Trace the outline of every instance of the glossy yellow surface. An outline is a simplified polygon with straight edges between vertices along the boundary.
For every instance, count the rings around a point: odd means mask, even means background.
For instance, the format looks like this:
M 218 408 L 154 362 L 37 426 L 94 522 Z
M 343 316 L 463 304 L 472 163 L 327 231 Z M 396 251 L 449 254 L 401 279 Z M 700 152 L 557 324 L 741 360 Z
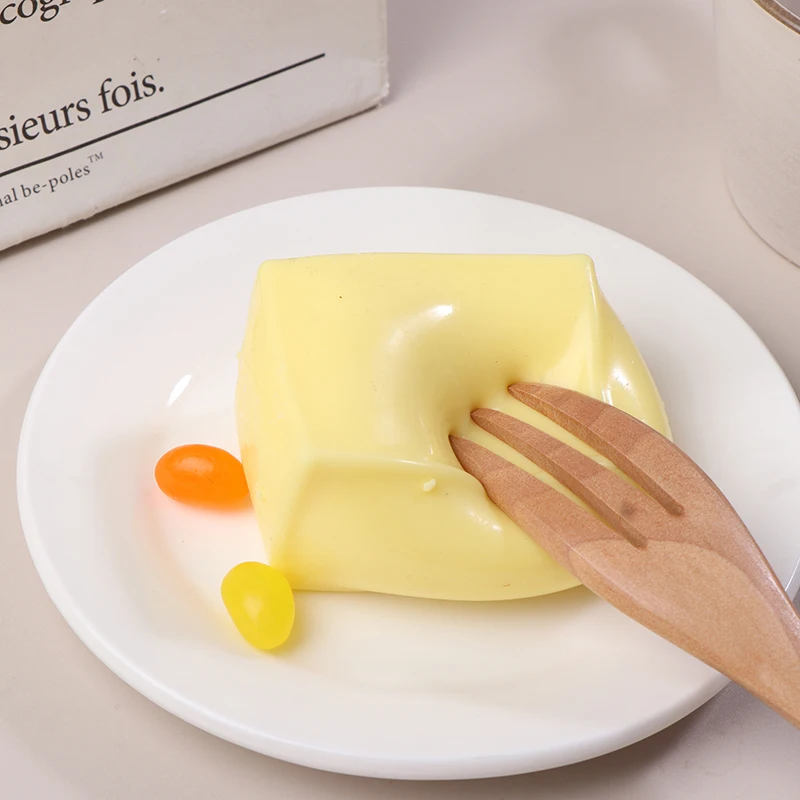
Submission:
M 290 635 L 294 623 L 295 609 L 293 592 L 285 576 L 273 567 L 257 562 L 243 562 L 231 569 L 222 580 L 221 591 L 223 601 L 233 622 L 245 640 L 254 647 L 263 650 L 271 650 L 283 644 Z
M 578 583 L 489 501 L 479 483 L 461 469 L 449 445 L 448 434 L 467 435 L 540 475 L 536 468 L 470 421 L 470 410 L 485 405 L 522 417 L 574 443 L 574 439 L 508 395 L 505 388 L 514 381 L 540 381 L 577 389 L 618 406 L 668 434 L 668 425 L 658 393 L 636 348 L 599 290 L 591 260 L 585 256 L 515 256 L 368 254 L 308 258 L 264 263 L 257 278 L 241 355 L 237 393 L 237 420 L 244 467 L 270 563 L 282 571 L 295 589 L 361 590 L 437 598 L 477 600 L 515 598 L 554 592 Z

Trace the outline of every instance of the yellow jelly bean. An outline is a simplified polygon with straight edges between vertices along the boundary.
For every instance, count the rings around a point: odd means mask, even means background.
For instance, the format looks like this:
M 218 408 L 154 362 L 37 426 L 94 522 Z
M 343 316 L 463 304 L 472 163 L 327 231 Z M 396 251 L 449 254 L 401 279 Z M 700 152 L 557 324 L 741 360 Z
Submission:
M 221 591 L 223 601 L 236 627 L 248 643 L 261 650 L 270 650 L 284 643 L 292 630 L 295 614 L 295 607 L 293 593 L 289 583 L 281 572 L 265 564 L 257 562 L 244 562 L 236 566 L 227 573 L 222 582 Z

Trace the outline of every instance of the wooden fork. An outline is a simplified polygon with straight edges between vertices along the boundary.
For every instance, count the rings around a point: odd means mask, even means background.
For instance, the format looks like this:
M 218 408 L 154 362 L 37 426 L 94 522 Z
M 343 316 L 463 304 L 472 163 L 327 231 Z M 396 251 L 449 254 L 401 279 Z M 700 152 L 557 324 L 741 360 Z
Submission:
M 596 516 L 525 471 L 468 439 L 451 437 L 453 450 L 464 469 L 479 480 L 495 503 L 556 560 L 587 587 L 627 615 L 739 683 L 800 728 L 800 618 L 745 524 L 710 478 L 668 439 L 623 411 L 577 392 L 528 382 L 508 387 L 512 395 L 592 447 L 638 484 L 638 488 L 590 458 L 549 435 L 499 411 L 479 408 L 471 416 L 478 425 L 530 459 L 584 501 Z

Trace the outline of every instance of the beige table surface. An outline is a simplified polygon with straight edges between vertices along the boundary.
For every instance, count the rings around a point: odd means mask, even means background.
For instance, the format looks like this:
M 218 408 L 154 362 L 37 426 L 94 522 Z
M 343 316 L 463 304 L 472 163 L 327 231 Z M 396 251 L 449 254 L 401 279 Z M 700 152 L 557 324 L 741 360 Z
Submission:
M 82 308 L 121 272 L 176 236 L 223 215 L 270 200 L 333 188 L 372 185 L 428 185 L 471 189 L 521 198 L 571 212 L 619 231 L 658 250 L 709 284 L 753 326 L 776 356 L 796 388 L 800 387 L 800 271 L 764 246 L 740 218 L 726 193 L 718 146 L 720 133 L 715 104 L 710 0 L 413 0 L 393 0 L 390 16 L 392 97 L 382 108 L 296 140 L 106 214 L 89 223 L 0 254 L 0 798 L 236 798 L 431 798 L 613 798 L 617 800 L 675 798 L 794 798 L 800 796 L 800 733 L 734 686 L 688 718 L 638 745 L 593 761 L 540 774 L 466 783 L 412 784 L 330 775 L 278 762 L 215 739 L 162 711 L 119 680 L 85 649 L 51 605 L 29 559 L 18 518 L 13 475 L 20 424 L 33 384 L 48 354 Z

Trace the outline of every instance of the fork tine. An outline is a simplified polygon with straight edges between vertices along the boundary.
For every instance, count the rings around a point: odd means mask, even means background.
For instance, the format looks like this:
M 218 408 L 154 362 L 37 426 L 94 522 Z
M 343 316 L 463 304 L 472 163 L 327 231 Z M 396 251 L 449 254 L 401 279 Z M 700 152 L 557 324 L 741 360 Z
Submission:
M 545 432 L 499 411 L 491 409 L 478 409 L 472 413 L 472 418 L 479 426 L 519 452 L 550 474 L 582 500 L 608 524 L 623 535 L 637 547 L 645 546 L 647 539 L 646 532 L 668 527 L 671 521 L 665 509 L 653 499 L 604 466 Z
M 537 383 L 519 383 L 509 387 L 509 391 L 514 397 L 559 425 L 593 448 L 640 485 L 670 513 L 680 515 L 685 511 L 679 498 L 687 494 L 691 497 L 691 488 L 700 475 L 708 482 L 707 477 L 682 455 L 676 446 L 665 437 L 632 416 L 610 406 L 603 402 L 574 391 Z
M 571 572 L 575 569 L 570 563 L 570 552 L 581 543 L 590 544 L 599 540 L 627 540 L 560 492 L 484 447 L 464 438 L 451 436 L 450 440 L 452 448 L 464 470 L 480 481 L 492 501 L 527 533 L 536 532 L 535 539 L 553 558 Z

